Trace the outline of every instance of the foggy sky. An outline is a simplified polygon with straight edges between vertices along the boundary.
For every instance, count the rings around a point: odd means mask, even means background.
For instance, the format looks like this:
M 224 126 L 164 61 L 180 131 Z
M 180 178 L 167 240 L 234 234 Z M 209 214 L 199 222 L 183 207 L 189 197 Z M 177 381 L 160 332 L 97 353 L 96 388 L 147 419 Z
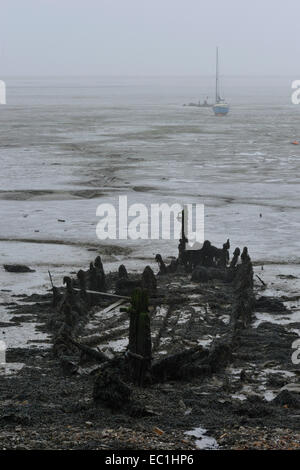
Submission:
M 0 79 L 7 76 L 62 75 L 212 75 L 215 69 L 215 46 L 220 46 L 222 75 L 285 75 L 300 79 L 299 60 L 299 38 L 300 0 L 83 0 L 0 0 Z

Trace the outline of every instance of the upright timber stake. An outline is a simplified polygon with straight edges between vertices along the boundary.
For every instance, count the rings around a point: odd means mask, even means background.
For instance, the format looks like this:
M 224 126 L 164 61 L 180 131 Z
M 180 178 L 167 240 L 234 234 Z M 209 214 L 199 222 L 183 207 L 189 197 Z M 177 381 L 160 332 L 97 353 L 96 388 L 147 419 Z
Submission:
M 52 288 L 53 297 L 52 300 L 52 306 L 56 308 L 61 298 L 61 296 L 57 287 L 54 286 L 51 273 L 48 269 L 48 272 Z
M 185 234 L 185 211 L 183 208 L 182 212 L 181 223 L 182 226 L 181 231 L 181 237 L 179 241 L 178 250 L 179 248 L 179 254 L 178 259 L 180 263 L 184 264 L 184 257 L 186 249 L 186 244 L 188 241 Z
M 148 311 L 148 292 L 139 288 L 133 292 L 131 300 L 129 336 L 129 348 L 128 352 L 129 366 L 129 372 L 133 382 L 142 387 L 146 382 L 150 380 L 151 360 L 152 350 L 151 341 L 150 318 Z

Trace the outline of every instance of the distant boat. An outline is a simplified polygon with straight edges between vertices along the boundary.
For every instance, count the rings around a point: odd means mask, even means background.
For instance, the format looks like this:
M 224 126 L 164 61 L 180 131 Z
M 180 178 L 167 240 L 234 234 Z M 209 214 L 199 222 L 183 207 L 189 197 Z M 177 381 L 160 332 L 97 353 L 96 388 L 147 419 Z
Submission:
M 223 99 L 220 97 L 219 84 L 219 66 L 218 47 L 216 50 L 216 101 L 214 107 L 213 105 L 213 110 L 216 116 L 224 116 L 228 114 L 229 110 L 229 106 L 227 102 Z
M 208 101 L 208 97 L 201 103 L 199 100 L 198 103 L 191 102 L 187 104 L 182 105 L 184 106 L 196 107 L 205 108 L 209 108 L 214 106 L 214 105 L 209 103 Z

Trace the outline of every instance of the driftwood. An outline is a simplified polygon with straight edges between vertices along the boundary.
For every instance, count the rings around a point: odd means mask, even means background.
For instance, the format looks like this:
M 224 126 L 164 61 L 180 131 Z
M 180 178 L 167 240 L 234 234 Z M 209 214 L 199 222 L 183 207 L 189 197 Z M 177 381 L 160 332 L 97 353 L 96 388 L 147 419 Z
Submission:
M 157 381 L 166 380 L 167 378 L 172 379 L 177 379 L 182 378 L 183 374 L 183 368 L 188 364 L 194 364 L 198 360 L 208 356 L 208 351 L 201 346 L 189 349 L 168 356 L 153 363 L 151 371 L 152 374 Z
M 129 300 L 130 298 L 131 297 L 119 295 L 105 292 L 95 291 L 90 290 L 86 290 L 86 292 L 92 294 L 107 297 L 116 298 L 120 299 Z M 77 292 L 81 292 L 81 289 L 77 288 L 73 288 L 73 290 Z
M 256 274 L 256 276 L 261 283 L 266 289 L 267 285 L 261 278 L 259 278 L 261 277 Z
M 70 343 L 74 345 L 79 349 L 94 359 L 102 363 L 103 362 L 109 361 L 109 359 L 105 354 L 100 351 L 95 350 L 79 342 L 74 340 L 74 339 L 70 337 L 67 339 L 71 342 Z

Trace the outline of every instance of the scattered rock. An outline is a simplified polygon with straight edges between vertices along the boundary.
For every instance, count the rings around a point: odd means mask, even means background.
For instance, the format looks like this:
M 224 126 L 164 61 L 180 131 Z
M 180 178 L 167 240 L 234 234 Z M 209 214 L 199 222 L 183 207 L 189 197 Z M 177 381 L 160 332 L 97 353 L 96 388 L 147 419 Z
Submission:
M 272 401 L 273 403 L 278 405 L 291 407 L 294 408 L 300 408 L 300 398 L 299 391 L 295 393 L 296 392 L 292 392 L 287 389 L 283 389 Z
M 269 297 L 265 296 L 262 296 L 256 300 L 255 305 L 255 310 L 260 311 L 272 313 L 284 313 L 288 312 L 288 310 L 282 302 L 276 298 Z
M 3 264 L 4 269 L 8 272 L 17 273 L 25 273 L 34 272 L 36 271 L 32 269 L 27 266 L 23 265 L 9 265 L 5 264 L 4 266 Z

